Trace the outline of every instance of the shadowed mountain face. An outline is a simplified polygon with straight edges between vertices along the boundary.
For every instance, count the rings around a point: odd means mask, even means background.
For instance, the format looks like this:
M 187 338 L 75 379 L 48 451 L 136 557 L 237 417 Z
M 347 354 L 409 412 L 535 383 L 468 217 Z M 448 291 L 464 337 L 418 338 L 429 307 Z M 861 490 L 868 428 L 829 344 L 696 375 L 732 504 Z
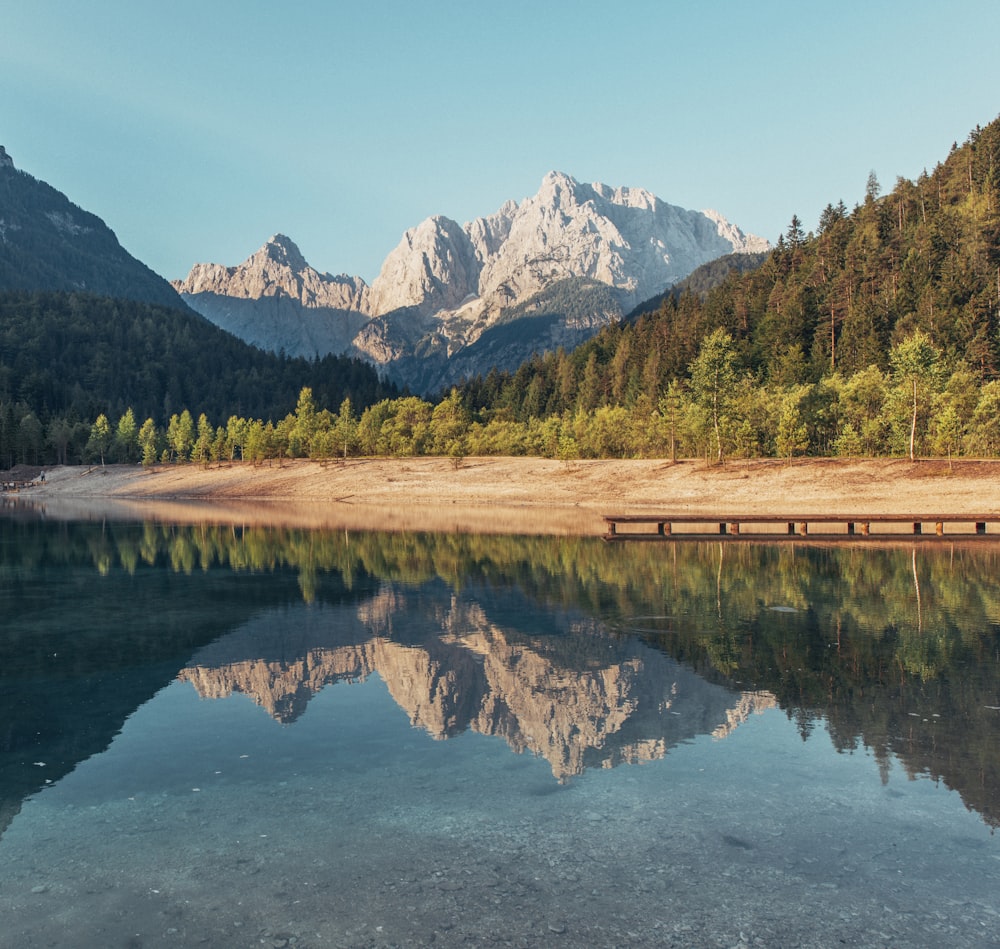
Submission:
M 124 250 L 115 235 L 99 217 L 78 207 L 59 191 L 15 168 L 12 159 L 0 145 L 0 290 L 21 290 L 77 291 L 187 309 L 170 284 Z
M 209 699 L 241 693 L 293 729 L 317 692 L 378 675 L 414 726 L 442 740 L 469 731 L 502 738 L 514 752 L 543 756 L 560 782 L 584 771 L 661 758 L 678 743 L 703 735 L 724 737 L 755 711 L 780 706 L 807 738 L 818 723 L 839 750 L 868 749 L 888 773 L 894 759 L 911 775 L 927 775 L 951 787 L 990 825 L 1000 824 L 998 723 L 1000 604 L 994 583 L 1000 556 L 991 546 L 896 549 L 692 545 L 608 545 L 596 539 L 325 532 L 281 529 L 117 523 L 65 523 L 0 517 L 0 828 L 16 814 L 23 800 L 106 747 L 133 711 L 178 677 Z

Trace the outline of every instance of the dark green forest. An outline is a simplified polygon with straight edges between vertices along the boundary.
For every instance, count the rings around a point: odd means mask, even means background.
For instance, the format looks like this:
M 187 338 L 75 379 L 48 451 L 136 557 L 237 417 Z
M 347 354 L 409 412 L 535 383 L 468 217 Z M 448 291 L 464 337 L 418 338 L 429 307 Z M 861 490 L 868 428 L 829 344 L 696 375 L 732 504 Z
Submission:
M 381 383 L 373 369 L 357 360 L 332 356 L 312 361 L 265 353 L 220 330 L 192 312 L 139 302 L 73 293 L 0 292 L 0 465 L 81 462 L 97 417 L 150 419 L 164 429 L 171 417 L 190 405 L 223 419 L 232 414 L 279 419 L 294 407 L 302 385 L 309 385 L 325 403 L 337 405 L 347 398 L 360 407 L 399 394 L 394 387 Z M 118 460 L 133 460 L 128 452 Z

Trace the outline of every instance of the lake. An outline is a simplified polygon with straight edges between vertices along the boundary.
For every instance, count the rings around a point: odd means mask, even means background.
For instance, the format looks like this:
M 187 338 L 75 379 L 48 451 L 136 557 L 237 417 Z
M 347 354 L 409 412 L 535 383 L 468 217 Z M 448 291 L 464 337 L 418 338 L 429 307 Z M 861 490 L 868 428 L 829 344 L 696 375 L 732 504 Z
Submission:
M 605 543 L 599 539 L 296 530 L 232 525 L 55 521 L 18 511 L 0 518 L 0 945 L 7 947 L 268 946 L 272 947 L 493 946 L 997 946 L 1000 934 L 1000 547 L 987 542 L 840 546 L 740 543 Z

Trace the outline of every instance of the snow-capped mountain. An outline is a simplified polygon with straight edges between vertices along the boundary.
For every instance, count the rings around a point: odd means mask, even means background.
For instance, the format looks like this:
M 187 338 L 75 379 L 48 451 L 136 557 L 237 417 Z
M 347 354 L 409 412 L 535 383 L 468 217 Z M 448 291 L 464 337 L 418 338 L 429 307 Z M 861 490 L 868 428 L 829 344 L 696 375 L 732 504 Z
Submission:
M 239 267 L 197 264 L 186 279 L 172 284 L 189 304 L 213 322 L 262 347 L 305 355 L 352 351 L 381 367 L 387 377 L 423 392 L 495 366 L 513 368 L 536 351 L 575 344 L 684 277 L 701 264 L 730 253 L 754 253 L 768 249 L 768 241 L 746 234 L 714 211 L 690 211 L 668 204 L 646 190 L 583 183 L 556 171 L 546 175 L 537 194 L 518 203 L 509 201 L 493 214 L 461 225 L 443 216 L 430 217 L 405 233 L 370 287 L 357 277 L 321 275 L 307 264 L 291 240 L 278 234 Z M 486 333 L 505 326 L 502 360 L 494 344 L 475 347 Z M 511 319 L 531 315 L 516 332 Z

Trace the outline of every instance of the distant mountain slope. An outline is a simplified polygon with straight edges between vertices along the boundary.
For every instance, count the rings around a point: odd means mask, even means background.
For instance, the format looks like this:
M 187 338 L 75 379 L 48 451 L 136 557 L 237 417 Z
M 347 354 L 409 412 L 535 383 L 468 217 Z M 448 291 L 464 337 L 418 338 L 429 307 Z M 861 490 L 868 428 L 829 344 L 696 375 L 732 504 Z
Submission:
M 370 319 L 363 311 L 367 306 L 369 289 L 361 278 L 320 274 L 305 261 L 295 243 L 283 235 L 277 234 L 239 266 L 227 267 L 216 264 L 196 264 L 185 280 L 172 282 L 182 299 L 219 327 L 256 346 L 292 356 L 312 357 L 350 352 L 353 339 Z
M 115 235 L 99 217 L 83 210 L 54 188 L 17 169 L 4 148 L 0 145 L 0 289 L 79 291 L 181 308 L 182 302 L 169 283 L 122 249 Z
M 360 360 L 330 355 L 319 361 L 283 358 L 256 348 L 221 330 L 191 312 L 139 302 L 80 294 L 0 291 L 0 412 L 19 406 L 15 415 L 33 411 L 41 417 L 62 415 L 91 420 L 100 412 L 117 419 L 130 406 L 141 420 L 148 417 L 163 425 L 171 414 L 187 408 L 196 414 L 205 411 L 214 424 L 224 423 L 230 414 L 253 418 L 279 419 L 294 409 L 301 386 L 312 386 L 317 405 L 335 410 L 347 396 L 357 409 L 398 394 L 394 387 L 380 382 L 373 368 Z M 0 447 L 4 443 L 3 421 L 0 417 Z M 11 462 L 0 454 L 0 468 Z
M 471 372 L 488 372 L 496 349 L 491 345 L 476 347 L 477 340 L 497 325 L 516 322 L 518 331 L 505 330 L 504 366 L 550 350 L 555 340 L 583 339 L 708 261 L 727 254 L 765 251 L 768 241 L 744 233 L 715 212 L 690 211 L 667 204 L 646 190 L 584 183 L 554 171 L 545 177 L 537 194 L 519 204 L 509 200 L 496 213 L 461 225 L 443 216 L 430 217 L 406 232 L 369 288 L 357 277 L 320 275 L 304 261 L 292 241 L 278 234 L 240 266 L 198 265 L 175 287 L 189 304 L 208 319 L 266 348 L 310 355 L 325 351 L 357 353 L 381 368 L 388 377 L 412 387 L 446 385 Z M 564 326 L 558 309 L 547 311 L 547 319 L 522 321 L 504 314 L 558 284 L 576 280 L 602 284 L 612 293 L 612 306 L 602 296 L 594 311 L 582 317 L 578 307 Z
M 682 280 L 674 284 L 666 290 L 639 304 L 626 317 L 631 321 L 646 313 L 652 313 L 659 309 L 667 297 L 679 298 L 683 293 L 688 292 L 703 298 L 714 288 L 725 281 L 732 273 L 745 273 L 756 269 L 763 265 L 768 256 L 768 252 L 734 253 L 716 259 L 698 267 Z

